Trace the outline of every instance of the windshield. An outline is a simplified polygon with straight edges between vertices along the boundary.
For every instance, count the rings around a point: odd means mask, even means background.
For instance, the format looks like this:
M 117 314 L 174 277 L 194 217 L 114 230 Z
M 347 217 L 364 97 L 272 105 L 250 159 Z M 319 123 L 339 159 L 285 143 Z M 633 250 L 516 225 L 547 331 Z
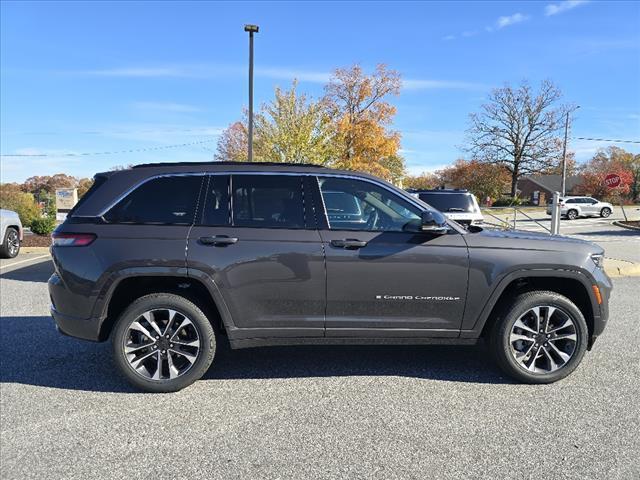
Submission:
M 475 213 L 476 209 L 473 201 L 473 197 L 469 194 L 465 193 L 455 194 L 457 193 L 445 193 L 425 192 L 418 194 L 420 199 L 442 212 L 468 212 Z

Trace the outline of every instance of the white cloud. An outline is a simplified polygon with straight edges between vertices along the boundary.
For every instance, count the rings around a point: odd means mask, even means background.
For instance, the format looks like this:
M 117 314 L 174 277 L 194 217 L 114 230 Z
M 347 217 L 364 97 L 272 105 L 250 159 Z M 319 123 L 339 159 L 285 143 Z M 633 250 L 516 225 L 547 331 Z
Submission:
M 554 3 L 546 5 L 545 10 L 545 16 L 551 16 L 565 12 L 575 8 L 581 5 L 588 3 L 588 0 L 568 0 L 557 3 Z
M 496 27 L 499 29 L 519 23 L 523 22 L 529 19 L 529 16 L 525 15 L 521 13 L 516 13 L 509 16 L 503 16 L 499 17 L 496 23 Z
M 176 113 L 188 113 L 199 112 L 203 110 L 201 107 L 185 104 L 169 102 L 159 102 L 141 101 L 139 102 L 135 102 L 131 105 L 136 109 L 150 111 L 160 111 Z
M 456 39 L 456 36 L 454 35 L 447 35 L 441 38 L 446 41 L 450 41 Z

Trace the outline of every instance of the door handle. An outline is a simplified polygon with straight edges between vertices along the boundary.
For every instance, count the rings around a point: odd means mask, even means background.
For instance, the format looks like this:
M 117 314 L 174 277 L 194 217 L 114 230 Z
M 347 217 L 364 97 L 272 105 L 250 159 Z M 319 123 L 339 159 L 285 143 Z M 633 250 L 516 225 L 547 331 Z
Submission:
M 355 239 L 346 239 L 342 240 L 331 240 L 330 244 L 334 247 L 342 248 L 347 249 L 357 249 L 365 247 L 368 243 L 366 241 L 362 241 Z
M 230 237 L 225 235 L 217 235 L 215 236 L 204 236 L 199 238 L 200 243 L 204 245 L 225 246 L 237 243 L 238 238 L 234 237 Z

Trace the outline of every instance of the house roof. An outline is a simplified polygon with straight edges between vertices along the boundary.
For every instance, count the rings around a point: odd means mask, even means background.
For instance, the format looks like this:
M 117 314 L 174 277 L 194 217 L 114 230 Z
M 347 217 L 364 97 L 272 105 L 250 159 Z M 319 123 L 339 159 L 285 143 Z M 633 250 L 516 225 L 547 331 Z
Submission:
M 538 185 L 542 188 L 550 192 L 560 191 L 561 187 L 561 175 L 555 174 L 550 175 L 530 175 L 521 178 L 527 179 Z M 574 188 L 581 183 L 581 177 L 576 175 L 566 177 L 566 191 L 569 192 Z

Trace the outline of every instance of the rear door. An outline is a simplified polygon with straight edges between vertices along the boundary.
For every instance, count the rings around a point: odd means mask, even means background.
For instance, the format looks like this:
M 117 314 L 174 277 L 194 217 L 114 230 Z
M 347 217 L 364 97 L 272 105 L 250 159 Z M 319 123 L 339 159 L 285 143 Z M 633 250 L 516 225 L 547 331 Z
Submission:
M 188 267 L 206 273 L 218 288 L 237 328 L 242 330 L 234 332 L 236 338 L 272 336 L 324 336 L 325 285 L 324 257 L 313 211 L 306 201 L 306 178 L 298 175 L 272 174 L 256 174 L 213 175 L 209 177 L 202 215 L 192 230 L 188 242 Z
M 419 231 L 421 209 L 387 188 L 367 180 L 344 177 L 318 176 L 319 191 L 326 209 L 320 232 L 326 254 L 327 290 L 326 336 L 395 336 L 399 337 L 422 336 L 457 337 L 461 325 L 467 292 L 468 270 L 468 251 L 462 235 L 452 230 L 450 234 L 440 235 Z

